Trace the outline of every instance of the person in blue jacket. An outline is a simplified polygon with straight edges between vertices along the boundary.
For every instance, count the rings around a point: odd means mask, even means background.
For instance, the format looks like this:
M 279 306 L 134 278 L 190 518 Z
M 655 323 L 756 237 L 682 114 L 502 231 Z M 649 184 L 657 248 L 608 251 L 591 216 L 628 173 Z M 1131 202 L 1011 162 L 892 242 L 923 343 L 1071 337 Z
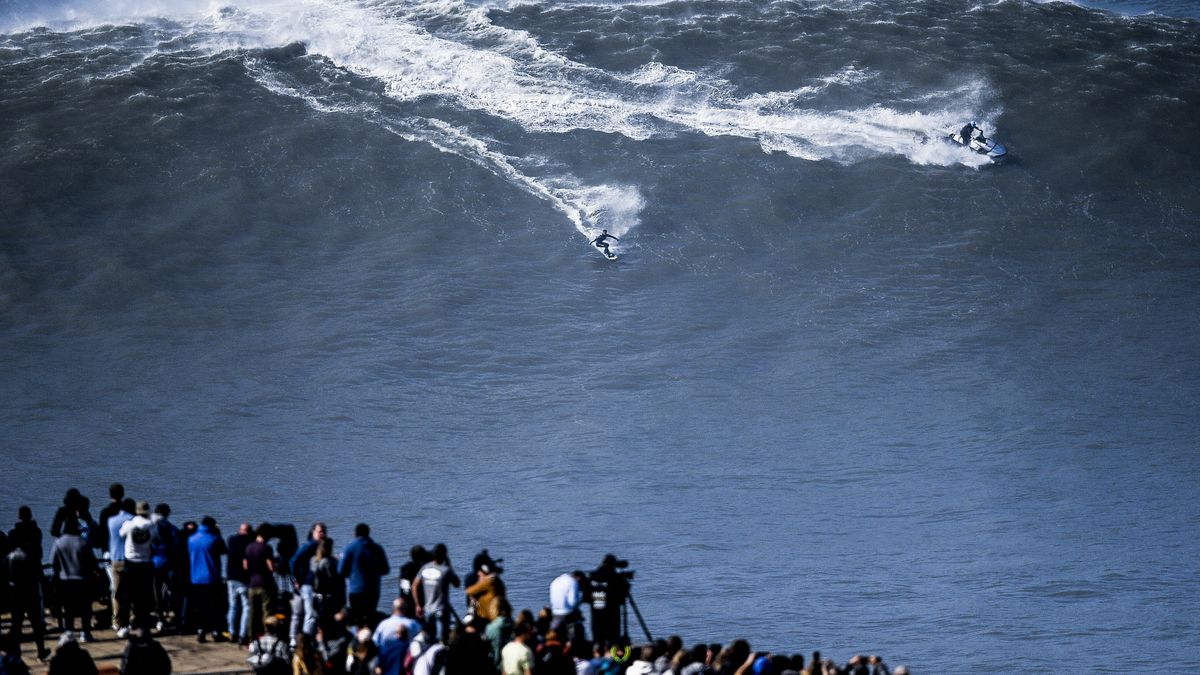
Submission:
M 188 538 L 188 549 L 190 564 L 190 594 L 187 606 L 191 615 L 186 623 L 196 628 L 198 641 L 206 642 L 206 634 L 210 634 L 215 638 L 219 638 L 222 627 L 221 605 L 224 589 L 221 573 L 221 557 L 227 550 L 214 518 L 205 515 L 195 533 Z
M 344 551 L 339 566 L 339 574 L 348 581 L 347 590 L 350 623 L 355 627 L 373 626 L 381 589 L 381 578 L 391 571 L 383 548 L 371 539 L 369 525 L 360 522 L 355 528 L 355 540 L 348 545 Z

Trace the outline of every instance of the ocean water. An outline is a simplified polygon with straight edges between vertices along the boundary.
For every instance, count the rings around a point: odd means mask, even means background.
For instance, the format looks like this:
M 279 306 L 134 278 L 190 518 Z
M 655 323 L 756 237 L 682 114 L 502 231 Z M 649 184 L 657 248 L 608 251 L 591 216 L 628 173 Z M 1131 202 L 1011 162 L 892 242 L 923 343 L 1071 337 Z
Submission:
M 482 546 L 503 558 L 514 605 L 540 608 L 552 577 L 615 553 L 632 561 L 635 598 L 656 638 L 678 632 L 687 643 L 747 637 L 760 650 L 878 654 L 922 673 L 1035 671 L 1143 672 L 1191 665 L 1197 645 L 1200 561 L 1200 240 L 1200 5 L 1193 0 L 1067 3 L 890 0 L 613 2 L 342 0 L 190 2 L 7 2 L 0 4 L 0 511 L 30 503 L 45 528 L 66 487 L 77 486 L 99 507 L 112 480 L 140 499 L 171 502 L 179 521 L 211 513 L 222 522 L 326 520 L 339 543 L 365 520 L 398 566 L 412 544 L 446 542 L 461 572 Z M 972 118 L 1009 148 L 1011 160 L 998 166 L 938 137 Z M 620 237 L 610 262 L 587 245 L 601 227 Z

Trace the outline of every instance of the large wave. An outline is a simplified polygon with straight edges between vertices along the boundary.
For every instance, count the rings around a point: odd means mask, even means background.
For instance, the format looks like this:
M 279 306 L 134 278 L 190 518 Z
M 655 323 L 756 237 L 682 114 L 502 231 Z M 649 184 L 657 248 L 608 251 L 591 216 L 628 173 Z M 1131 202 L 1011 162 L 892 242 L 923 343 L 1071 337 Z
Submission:
M 987 127 L 999 110 L 988 102 L 988 82 L 971 78 L 953 90 L 930 92 L 922 103 L 926 111 L 903 111 L 881 104 L 859 109 L 823 109 L 820 96 L 830 87 L 869 87 L 877 74 L 852 63 L 792 90 L 745 94 L 734 81 L 653 61 L 622 73 L 577 62 L 544 47 L 528 32 L 494 25 L 487 8 L 453 0 L 402 2 L 391 0 L 242 0 L 202 3 L 173 0 L 121 0 L 117 2 L 18 3 L 10 7 L 0 29 L 35 23 L 75 27 L 165 16 L 185 27 L 211 51 L 240 50 L 248 53 L 298 43 L 336 67 L 383 84 L 386 95 L 397 102 L 441 101 L 452 107 L 503 119 L 530 133 L 559 134 L 579 130 L 615 134 L 635 140 L 686 133 L 754 139 L 764 152 L 781 152 L 804 160 L 850 162 L 887 155 L 902 156 L 917 164 L 980 166 L 986 159 L 947 144 L 923 141 L 967 118 L 982 119 Z M 292 81 L 271 64 L 247 58 L 252 74 L 264 85 L 281 94 L 303 98 L 320 111 L 368 115 L 390 131 L 468 159 L 559 209 L 581 233 L 591 236 L 602 226 L 620 235 L 636 225 L 642 199 L 635 186 L 585 185 L 568 173 L 548 175 L 527 170 L 539 161 L 499 153 L 481 133 L 437 118 L 403 118 L 370 105 L 357 106 L 328 98 L 319 88 Z

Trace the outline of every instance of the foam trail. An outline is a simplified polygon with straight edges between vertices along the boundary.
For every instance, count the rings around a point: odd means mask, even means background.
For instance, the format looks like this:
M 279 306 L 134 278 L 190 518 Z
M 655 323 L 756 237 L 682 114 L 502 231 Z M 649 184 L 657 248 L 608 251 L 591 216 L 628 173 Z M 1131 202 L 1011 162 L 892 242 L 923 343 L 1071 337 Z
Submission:
M 937 106 L 940 97 L 944 109 L 934 113 L 902 112 L 882 107 L 848 110 L 821 111 L 814 100 L 831 85 L 855 86 L 876 76 L 872 72 L 849 67 L 791 91 L 736 96 L 732 82 L 653 62 L 631 73 L 614 73 L 580 64 L 545 49 L 526 32 L 494 26 L 485 8 L 454 0 L 398 3 L 393 0 L 232 0 L 233 4 L 209 3 L 206 17 L 213 49 L 268 48 L 299 42 L 342 69 L 383 82 L 390 97 L 407 102 L 433 96 L 464 108 L 508 119 L 533 132 L 552 133 L 586 130 L 619 134 L 638 141 L 679 131 L 754 139 L 765 152 L 783 152 L 802 159 L 850 162 L 873 156 L 898 154 L 918 163 L 973 165 L 978 159 L 969 153 L 934 153 L 912 139 L 961 124 L 964 119 L 989 120 L 962 103 L 964 90 L 937 92 L 925 104 Z M 194 16 L 199 5 L 177 0 L 122 0 L 112 12 L 159 9 Z M 988 89 L 985 83 L 972 82 L 964 98 L 979 100 Z M 439 26 L 436 35 L 424 26 L 432 20 Z
M 631 73 L 613 73 L 579 64 L 545 49 L 525 32 L 496 27 L 488 19 L 485 8 L 471 7 L 456 0 L 396 5 L 307 1 L 295 3 L 256 3 L 253 11 L 224 11 L 214 18 L 214 27 L 227 41 L 236 35 L 242 46 L 276 46 L 300 41 L 341 68 L 384 83 L 389 96 L 405 102 L 434 96 L 464 108 L 511 120 L 531 132 L 556 133 L 583 130 L 620 134 L 636 141 L 681 131 L 754 139 L 767 152 L 783 152 L 802 159 L 850 162 L 873 156 L 900 154 L 918 163 L 975 164 L 969 153 L 933 154 L 912 139 L 960 124 L 965 119 L 988 119 L 961 104 L 934 113 L 902 112 L 882 107 L 848 110 L 820 111 L 812 101 L 832 85 L 854 86 L 875 77 L 874 73 L 849 67 L 795 90 L 736 97 L 733 83 L 661 64 L 649 64 Z M 940 93 L 929 102 L 964 100 L 962 89 Z M 982 99 L 987 84 L 973 81 L 967 99 Z M 421 25 L 433 15 L 444 24 L 435 36 Z
M 508 183 L 537 198 L 547 202 L 571 221 L 578 232 L 590 239 L 598 234 L 603 227 L 620 236 L 636 226 L 644 203 L 635 187 L 616 185 L 580 185 L 574 178 L 563 176 L 549 179 L 530 176 L 517 167 L 518 160 L 491 149 L 485 141 L 473 136 L 466 130 L 436 119 L 418 118 L 397 119 L 388 116 L 377 108 L 363 102 L 343 103 L 329 100 L 302 87 L 283 82 L 263 61 L 251 60 L 246 64 L 259 83 L 274 93 L 301 99 L 314 110 L 325 113 L 352 114 L 375 122 L 388 131 L 408 141 L 427 144 L 442 152 L 463 158 L 487 170 Z

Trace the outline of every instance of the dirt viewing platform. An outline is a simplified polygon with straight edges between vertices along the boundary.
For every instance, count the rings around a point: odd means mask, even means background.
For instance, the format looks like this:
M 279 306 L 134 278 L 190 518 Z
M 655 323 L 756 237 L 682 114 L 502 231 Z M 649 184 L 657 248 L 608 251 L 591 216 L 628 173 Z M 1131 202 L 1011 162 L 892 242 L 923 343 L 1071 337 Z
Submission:
M 233 642 L 215 642 L 199 643 L 194 635 L 158 635 L 154 637 L 163 647 L 172 661 L 172 675 L 239 675 L 253 672 L 247 661 L 248 652 Z M 120 672 L 122 655 L 128 643 L 128 639 L 118 638 L 114 630 L 94 630 L 93 641 L 81 645 L 92 657 L 100 675 L 116 675 Z M 49 671 L 49 662 L 38 662 L 30 643 L 26 642 L 23 657 L 33 675 L 46 675 Z M 47 645 L 51 650 L 57 649 L 57 631 L 51 631 Z

